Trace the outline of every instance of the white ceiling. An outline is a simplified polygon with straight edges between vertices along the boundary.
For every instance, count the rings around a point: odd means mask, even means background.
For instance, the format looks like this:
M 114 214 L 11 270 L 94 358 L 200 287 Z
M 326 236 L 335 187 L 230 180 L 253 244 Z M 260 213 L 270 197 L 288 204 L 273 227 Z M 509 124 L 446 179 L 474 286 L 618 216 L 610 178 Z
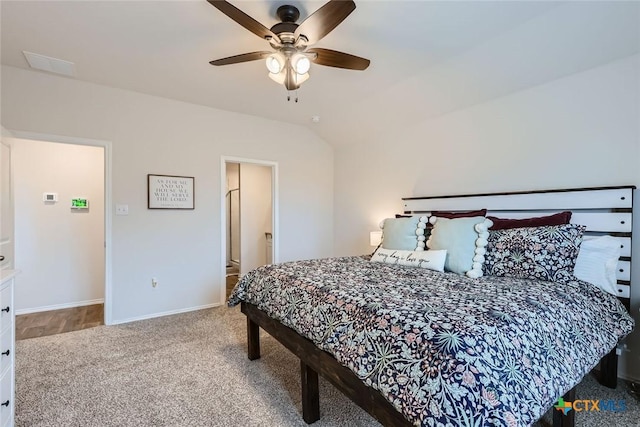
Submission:
M 209 60 L 269 48 L 267 43 L 243 28 L 203 0 L 162 1 L 1 1 L 1 64 L 28 69 L 23 50 L 75 62 L 76 79 L 307 126 L 333 145 L 362 140 L 422 120 L 512 93 L 633 54 L 640 51 L 640 2 L 448 1 L 392 1 L 356 0 L 357 9 L 317 46 L 343 51 L 371 59 L 371 66 L 365 71 L 351 71 L 313 65 L 310 79 L 299 89 L 299 103 L 286 102 L 286 90 L 269 79 L 263 61 L 216 67 L 207 64 Z M 268 27 L 276 23 L 275 10 L 281 4 L 293 4 L 301 10 L 301 20 L 325 3 L 321 1 L 278 0 L 251 1 L 233 0 L 233 4 Z M 313 115 L 321 116 L 321 123 L 310 122 Z

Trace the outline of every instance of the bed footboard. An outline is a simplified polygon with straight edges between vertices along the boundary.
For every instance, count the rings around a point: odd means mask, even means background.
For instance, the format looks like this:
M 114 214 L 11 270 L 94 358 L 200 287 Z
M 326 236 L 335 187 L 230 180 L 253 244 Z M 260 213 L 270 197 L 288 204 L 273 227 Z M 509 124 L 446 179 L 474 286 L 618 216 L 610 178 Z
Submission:
M 349 369 L 341 365 L 328 353 L 319 349 L 309 340 L 272 318 L 252 304 L 241 302 L 241 311 L 247 316 L 248 348 L 249 359 L 253 360 L 260 357 L 259 334 L 259 328 L 263 329 L 282 344 L 300 359 L 301 365 L 303 419 L 306 423 L 311 424 L 319 419 L 319 393 L 318 374 L 325 378 L 350 399 L 385 426 L 411 426 L 412 424 L 399 412 L 377 391 L 367 386 Z

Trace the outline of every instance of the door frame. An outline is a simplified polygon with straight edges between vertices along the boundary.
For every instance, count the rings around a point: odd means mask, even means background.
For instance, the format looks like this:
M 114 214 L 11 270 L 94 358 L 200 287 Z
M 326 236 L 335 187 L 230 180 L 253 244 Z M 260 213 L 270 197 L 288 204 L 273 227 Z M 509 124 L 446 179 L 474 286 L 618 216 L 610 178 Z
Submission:
M 13 203 L 14 203 L 13 176 L 11 169 L 11 146 L 5 141 L 12 138 L 11 132 L 3 126 L 0 125 L 0 144 L 6 147 L 9 151 L 9 202 L 11 203 L 12 227 L 9 244 L 11 245 L 11 258 L 8 262 L 0 261 L 0 270 L 15 270 L 15 218 Z M 5 243 L 0 242 L 0 249 Z M 1 211 L 0 214 L 0 224 L 3 220 L 1 217 Z M 4 249 L 0 252 L 4 254 Z M 0 154 L 0 160 L 2 157 Z M 4 201 L 5 204 L 8 201 Z M 0 234 L 0 240 L 2 237 Z
M 105 325 L 109 325 L 113 324 L 112 271 L 112 211 L 111 207 L 112 203 L 112 141 L 104 140 L 63 136 L 58 135 L 37 133 L 25 131 L 10 130 L 11 138 L 18 139 L 23 139 L 47 142 L 92 146 L 102 147 L 104 151 L 104 262 L 105 271 L 104 282 L 104 321 Z
M 220 277 L 221 289 L 220 293 L 222 304 L 226 302 L 226 243 L 227 214 L 226 203 L 226 163 L 244 163 L 271 167 L 272 225 L 272 261 L 274 264 L 279 262 L 279 233 L 278 226 L 279 222 L 278 163 L 274 161 L 228 156 L 221 156 L 220 213 L 221 211 L 220 232 Z

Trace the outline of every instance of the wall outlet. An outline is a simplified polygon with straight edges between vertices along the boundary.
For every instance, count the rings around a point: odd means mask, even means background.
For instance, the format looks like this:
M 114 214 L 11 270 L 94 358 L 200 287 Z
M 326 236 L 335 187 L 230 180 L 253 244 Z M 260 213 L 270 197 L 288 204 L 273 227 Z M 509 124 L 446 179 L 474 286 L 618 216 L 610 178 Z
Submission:
M 116 204 L 116 215 L 128 215 L 128 205 L 126 204 Z
M 152 278 L 151 281 L 152 286 L 153 288 L 157 288 L 158 282 L 156 278 Z

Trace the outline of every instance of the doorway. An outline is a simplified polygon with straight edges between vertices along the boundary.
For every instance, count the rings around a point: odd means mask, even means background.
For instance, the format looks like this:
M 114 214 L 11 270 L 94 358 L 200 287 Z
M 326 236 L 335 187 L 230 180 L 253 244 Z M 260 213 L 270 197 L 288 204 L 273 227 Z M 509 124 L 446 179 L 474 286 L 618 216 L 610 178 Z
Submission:
M 221 220 L 222 228 L 222 263 L 224 270 L 223 300 L 227 299 L 239 278 L 248 272 L 262 265 L 277 262 L 277 163 L 266 161 L 238 158 L 222 157 L 222 192 L 223 196 Z
M 31 315 L 42 312 L 65 311 L 100 304 L 100 323 L 111 324 L 111 214 L 109 209 L 111 197 L 111 142 L 13 131 L 12 145 L 16 218 L 15 225 L 16 267 L 22 270 L 16 294 L 16 314 Z M 40 230 L 36 237 L 33 228 Z

